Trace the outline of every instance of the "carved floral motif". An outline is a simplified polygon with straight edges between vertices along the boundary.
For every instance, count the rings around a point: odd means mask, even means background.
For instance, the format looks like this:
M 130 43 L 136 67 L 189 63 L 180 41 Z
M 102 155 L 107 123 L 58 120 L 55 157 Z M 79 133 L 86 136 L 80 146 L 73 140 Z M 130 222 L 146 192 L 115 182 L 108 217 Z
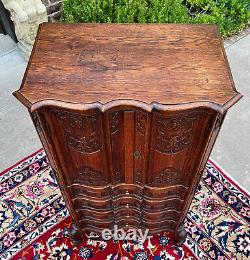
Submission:
M 113 112 L 109 114 L 109 118 L 110 128 L 111 134 L 113 134 L 118 131 L 119 125 L 119 113 L 120 112 L 116 111 L 114 112 Z
M 77 173 L 77 177 L 75 181 L 75 182 L 87 185 L 92 185 L 99 186 L 106 185 L 107 183 L 107 181 L 103 173 L 95 170 L 89 167 L 83 167 L 85 168 L 81 168 Z
M 122 182 L 121 175 L 120 171 L 117 171 L 113 172 L 113 176 L 112 174 L 113 178 L 113 183 L 116 184 Z
M 114 134 L 119 130 L 120 116 L 120 115 L 119 111 L 116 111 L 109 113 L 108 116 L 110 131 L 111 135 L 110 136 L 112 142 L 112 138 L 119 138 L 116 136 L 111 136 Z M 117 166 L 116 168 L 113 164 L 114 169 L 113 167 L 112 179 L 112 183 L 115 184 L 122 182 L 122 175 L 120 170 Z M 116 152 L 112 147 L 112 149 L 112 155 L 113 157 Z
M 169 186 L 174 185 L 181 184 L 181 174 L 179 171 L 172 167 L 168 167 L 168 168 L 163 169 L 159 172 L 158 173 L 154 173 L 152 177 L 152 181 L 149 183 L 152 185 L 160 186 L 167 185 Z
M 65 130 L 65 140 L 68 146 L 81 153 L 93 153 L 98 151 L 101 149 L 100 138 L 100 129 L 98 125 L 98 114 L 90 115 L 84 115 L 76 113 L 56 110 L 52 110 L 56 117 L 63 123 L 63 127 Z
M 146 132 L 147 115 L 145 112 L 137 111 L 136 114 L 136 128 L 139 133 L 144 136 Z
M 84 136 L 79 139 L 72 136 L 68 133 L 66 133 L 66 139 L 68 146 L 81 153 L 92 153 L 96 152 L 100 150 L 100 145 L 99 140 L 97 137 L 96 131 L 93 132 L 87 136 Z
M 135 182 L 139 184 L 142 184 L 143 182 L 143 173 L 140 171 L 136 171 L 135 174 Z
M 187 147 L 190 143 L 191 139 L 191 133 L 193 130 L 193 125 L 196 120 L 196 116 L 191 114 L 186 114 L 186 115 L 175 117 L 165 118 L 158 116 L 156 120 L 156 140 L 155 147 L 159 152 L 164 153 L 176 153 L 181 151 Z
M 52 111 L 56 116 L 59 119 L 65 123 L 64 127 L 69 131 L 72 132 L 75 128 L 80 129 L 87 129 L 87 128 L 95 126 L 95 125 L 97 122 L 98 118 L 98 114 L 88 115 L 84 115 L 79 113 L 67 112 L 69 111 L 52 110 Z

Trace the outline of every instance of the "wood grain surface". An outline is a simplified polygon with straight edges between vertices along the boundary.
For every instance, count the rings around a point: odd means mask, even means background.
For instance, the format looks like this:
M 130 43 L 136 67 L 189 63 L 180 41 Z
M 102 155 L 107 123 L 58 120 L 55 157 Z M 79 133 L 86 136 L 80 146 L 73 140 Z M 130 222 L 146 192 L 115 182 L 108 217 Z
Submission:
M 75 103 L 88 103 L 99 102 L 104 104 L 113 100 L 138 100 L 148 104 L 155 102 L 162 104 L 173 104 L 199 101 L 216 103 L 222 106 L 234 98 L 239 100 L 240 96 L 235 89 L 217 28 L 213 25 L 146 24 L 59 24 L 45 23 L 40 26 L 34 48 L 22 87 L 16 95 L 22 95 L 23 100 L 28 107 L 41 100 L 58 100 Z

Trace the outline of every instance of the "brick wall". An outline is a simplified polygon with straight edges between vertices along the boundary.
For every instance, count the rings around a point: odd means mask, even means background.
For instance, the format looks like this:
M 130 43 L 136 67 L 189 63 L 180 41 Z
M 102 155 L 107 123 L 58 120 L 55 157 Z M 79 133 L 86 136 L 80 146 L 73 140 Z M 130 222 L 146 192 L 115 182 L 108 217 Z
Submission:
M 47 10 L 48 18 L 49 21 L 52 22 L 56 22 L 60 17 L 62 4 L 62 0 L 41 0 L 42 2 L 45 6 Z

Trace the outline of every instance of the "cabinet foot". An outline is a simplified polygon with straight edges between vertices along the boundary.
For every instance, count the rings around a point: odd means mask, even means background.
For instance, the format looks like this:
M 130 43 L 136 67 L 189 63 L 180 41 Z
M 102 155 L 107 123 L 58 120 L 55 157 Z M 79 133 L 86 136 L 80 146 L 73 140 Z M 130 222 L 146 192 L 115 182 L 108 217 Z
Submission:
M 83 238 L 82 232 L 81 231 L 77 226 L 77 225 L 73 223 L 72 227 L 69 232 L 69 236 L 74 245 L 77 245 L 81 243 Z
M 183 222 L 179 227 L 177 227 L 174 233 L 174 244 L 177 246 L 183 246 L 181 245 L 185 242 L 187 235 L 187 233 L 184 227 L 184 226 Z

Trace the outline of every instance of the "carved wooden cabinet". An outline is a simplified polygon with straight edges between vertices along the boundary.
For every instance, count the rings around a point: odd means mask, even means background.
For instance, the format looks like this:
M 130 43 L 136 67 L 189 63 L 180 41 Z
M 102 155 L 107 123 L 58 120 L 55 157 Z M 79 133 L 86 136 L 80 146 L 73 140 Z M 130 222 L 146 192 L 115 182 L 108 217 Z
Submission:
M 242 96 L 235 89 L 221 40 L 216 27 L 212 25 L 163 25 L 149 24 L 145 25 L 85 24 L 55 24 L 45 23 L 40 26 L 32 53 L 21 88 L 13 94 L 28 108 L 57 178 L 69 210 L 76 224 L 74 237 L 80 237 L 82 232 L 88 230 L 99 232 L 105 228 L 113 228 L 115 224 L 124 228 L 148 228 L 152 234 L 165 230 L 174 231 L 176 243 L 181 244 L 185 238 L 185 232 L 182 224 L 226 112 Z

